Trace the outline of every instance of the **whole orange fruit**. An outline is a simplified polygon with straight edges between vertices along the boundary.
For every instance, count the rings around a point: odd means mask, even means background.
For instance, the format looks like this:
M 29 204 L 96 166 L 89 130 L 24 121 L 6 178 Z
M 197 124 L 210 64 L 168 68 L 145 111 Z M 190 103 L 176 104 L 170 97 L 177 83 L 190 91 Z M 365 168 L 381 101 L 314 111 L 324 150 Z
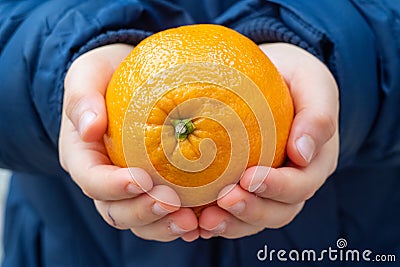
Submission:
M 184 206 L 200 206 L 215 201 L 220 189 L 226 185 L 237 182 L 244 170 L 248 167 L 257 165 L 280 166 L 285 160 L 286 144 L 293 117 L 293 106 L 289 91 L 284 81 L 273 64 L 254 42 L 233 30 L 218 25 L 193 25 L 166 30 L 150 36 L 137 45 L 116 70 L 109 84 L 106 96 L 106 101 L 108 116 L 108 128 L 105 138 L 105 144 L 111 161 L 116 165 L 123 167 L 141 167 L 148 171 L 155 180 L 155 184 L 163 183 L 173 187 L 179 194 Z

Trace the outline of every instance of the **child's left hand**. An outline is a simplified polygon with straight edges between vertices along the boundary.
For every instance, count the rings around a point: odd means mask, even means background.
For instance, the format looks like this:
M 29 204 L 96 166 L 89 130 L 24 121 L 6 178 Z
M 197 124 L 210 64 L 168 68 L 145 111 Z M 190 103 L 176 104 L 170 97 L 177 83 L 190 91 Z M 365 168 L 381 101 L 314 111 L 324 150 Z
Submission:
M 290 89 L 295 109 L 295 116 L 287 146 L 289 161 L 286 165 L 280 168 L 271 168 L 259 166 L 247 169 L 241 179 L 240 184 L 235 186 L 233 190 L 224 195 L 223 189 L 220 194 L 224 196 L 218 200 L 218 206 L 213 206 L 204 210 L 199 218 L 200 234 L 202 238 L 209 238 L 216 235 L 228 238 L 237 238 L 254 234 L 266 228 L 280 228 L 291 222 L 301 210 L 305 203 L 324 183 L 328 177 L 336 168 L 339 150 L 338 121 L 338 91 L 336 83 L 332 75 L 325 65 L 312 55 L 297 47 L 287 44 L 264 44 L 259 47 L 269 56 L 285 79 Z

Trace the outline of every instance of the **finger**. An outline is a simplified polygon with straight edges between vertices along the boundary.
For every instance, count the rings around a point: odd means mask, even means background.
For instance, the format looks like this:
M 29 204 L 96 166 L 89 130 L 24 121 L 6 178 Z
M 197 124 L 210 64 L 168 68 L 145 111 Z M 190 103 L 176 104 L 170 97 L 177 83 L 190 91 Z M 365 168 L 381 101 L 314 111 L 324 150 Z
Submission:
M 119 49 L 115 53 L 115 48 L 111 54 L 109 48 L 105 47 L 93 50 L 79 58 L 72 64 L 66 76 L 65 82 L 64 107 L 66 114 L 80 134 L 81 138 L 85 141 L 92 141 L 100 139 L 103 135 L 106 129 L 107 122 L 106 117 L 106 111 L 104 99 L 105 92 L 109 81 L 116 67 L 128 54 L 133 47 L 126 45 L 119 45 Z
M 116 201 L 95 201 L 96 208 L 102 216 L 105 221 L 114 227 L 121 229 L 127 229 L 147 225 L 156 221 L 170 213 L 178 210 L 180 205 L 179 197 L 177 195 L 171 188 L 163 185 L 159 185 L 154 187 L 149 193 L 140 195 L 134 198 Z M 176 205 L 171 205 L 166 203 L 173 203 Z
M 154 240 L 166 242 L 174 240 L 181 237 L 185 240 L 190 241 L 197 239 L 199 235 L 198 229 L 198 224 L 197 219 L 193 211 L 189 208 L 182 208 L 175 212 L 174 212 L 155 222 L 141 227 L 137 227 L 130 229 L 135 235 L 144 239 L 150 240 Z
M 98 140 L 104 133 L 106 129 L 106 111 L 105 107 L 104 96 L 109 79 L 110 80 L 113 70 L 109 64 L 105 64 L 99 60 L 86 60 L 82 58 L 76 60 L 69 70 L 65 80 L 65 85 L 64 102 L 63 106 L 66 114 L 78 131 L 82 139 L 86 141 L 91 141 Z
M 225 210 L 217 206 L 211 206 L 213 207 L 206 208 L 199 219 L 200 232 L 200 236 L 204 239 L 210 239 L 208 238 L 219 236 L 227 238 L 240 238 L 246 236 L 252 235 L 257 233 L 264 229 L 265 227 L 251 225 L 244 222 L 236 218 L 231 214 Z
M 112 201 L 132 198 L 149 191 L 152 189 L 153 185 L 151 177 L 143 169 L 137 168 L 120 168 L 113 165 L 97 165 L 87 169 L 86 173 L 78 173 L 74 171 L 70 172 L 73 179 L 87 196 L 95 200 Z
M 338 114 L 338 91 L 336 83 L 333 77 L 327 67 L 315 57 L 307 52 L 301 49 L 291 45 L 290 53 L 294 55 L 288 55 L 288 50 L 282 50 L 282 43 L 278 46 L 273 44 L 268 44 L 261 47 L 278 69 L 289 86 L 295 109 L 295 115 L 287 145 L 287 150 L 289 158 L 296 164 L 302 166 L 307 166 L 325 143 L 333 136 L 337 128 Z
M 312 70 L 307 70 L 312 73 L 321 78 L 316 79 L 304 73 L 298 72 L 292 75 L 293 79 L 291 82 L 291 92 L 295 108 L 295 115 L 287 145 L 287 150 L 289 158 L 295 163 L 301 166 L 305 166 L 309 164 L 324 144 L 333 137 L 337 128 L 338 114 L 338 99 L 337 88 L 332 76 L 323 75 L 321 68 L 316 68 L 313 64 Z M 323 64 L 317 64 L 324 70 Z
M 292 162 L 300 166 L 307 166 L 321 149 L 323 145 L 333 137 L 337 127 L 337 111 L 323 111 L 321 107 L 317 108 L 319 105 L 323 105 L 323 103 L 310 103 L 315 101 L 309 101 L 308 106 L 298 110 L 293 122 L 287 145 L 287 153 Z
M 272 228 L 279 228 L 289 223 L 300 211 L 304 202 L 297 204 L 288 204 L 258 197 L 254 194 L 250 193 L 239 186 L 237 186 L 227 194 L 218 200 L 218 206 L 227 211 L 240 220 L 251 225 Z M 223 194 L 223 189 L 220 193 Z
M 86 195 L 93 199 L 102 200 L 117 200 L 129 198 L 150 190 L 153 186 L 152 179 L 143 169 L 137 168 L 120 168 L 111 164 L 102 141 L 88 143 L 82 142 L 78 134 L 73 130 L 73 126 L 71 121 L 67 119 L 63 119 L 62 131 L 68 132 L 69 134 L 60 135 L 60 148 L 62 148 L 62 153 L 60 153 L 60 161 L 64 169 L 70 174 L 72 178 L 78 185 Z
M 311 198 L 335 169 L 337 164 L 337 157 L 330 157 L 330 155 L 337 155 L 338 151 L 337 140 L 337 133 L 321 150 L 308 167 L 303 168 L 293 167 L 283 167 L 278 169 L 258 166 L 247 169 L 240 180 L 241 187 L 250 192 L 254 192 L 257 196 L 291 204 L 302 202 Z
M 196 229 L 186 233 L 181 236 L 182 239 L 187 242 L 192 242 L 196 240 L 200 237 L 200 232 L 198 228 L 196 228 Z

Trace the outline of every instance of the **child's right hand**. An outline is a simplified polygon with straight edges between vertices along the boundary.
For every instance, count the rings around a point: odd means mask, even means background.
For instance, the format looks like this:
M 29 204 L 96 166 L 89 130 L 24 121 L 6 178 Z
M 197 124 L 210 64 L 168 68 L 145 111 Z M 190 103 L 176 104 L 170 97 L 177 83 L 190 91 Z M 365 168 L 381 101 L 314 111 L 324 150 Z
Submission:
M 180 208 L 180 201 L 178 195 L 170 188 L 166 186 L 153 186 L 152 179 L 144 170 L 136 168 L 130 170 L 112 165 L 107 155 L 103 141 L 103 136 L 107 127 L 107 117 L 104 97 L 108 83 L 115 69 L 134 47 L 122 44 L 114 44 L 95 49 L 86 53 L 75 60 L 68 71 L 65 81 L 65 87 L 62 119 L 59 142 L 59 153 L 61 165 L 71 176 L 76 183 L 88 197 L 92 198 L 98 211 L 107 223 L 118 229 L 129 229 L 140 238 L 162 241 L 170 241 L 181 237 L 188 242 L 199 238 L 197 218 L 190 208 Z M 150 192 L 154 199 L 144 192 L 142 188 Z M 164 203 L 173 203 L 176 205 L 168 205 Z M 131 179 L 133 174 L 136 179 Z

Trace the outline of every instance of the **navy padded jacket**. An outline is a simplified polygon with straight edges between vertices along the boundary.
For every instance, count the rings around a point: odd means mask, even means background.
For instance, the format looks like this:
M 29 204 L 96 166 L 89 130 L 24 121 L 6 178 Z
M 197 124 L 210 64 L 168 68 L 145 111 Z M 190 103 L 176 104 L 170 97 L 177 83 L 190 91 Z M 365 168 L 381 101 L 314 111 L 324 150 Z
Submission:
M 400 2 L 396 0 L 254 0 L 234 1 L 203 0 L 197 1 L 167 0 L 95 0 L 91 1 L 63 0 L 46 1 L 30 0 L 26 1 L 0 1 L 0 167 L 10 169 L 14 172 L 8 199 L 4 234 L 5 256 L 3 266 L 116 266 L 255 266 L 260 265 L 281 266 L 280 261 L 263 262 L 257 259 L 256 253 L 266 245 L 271 249 L 311 249 L 321 250 L 336 246 L 336 239 L 344 237 L 352 248 L 373 250 L 373 254 L 395 254 L 400 262 L 400 118 Z M 121 42 L 135 45 L 147 36 L 164 29 L 192 23 L 218 23 L 237 30 L 258 43 L 271 42 L 285 42 L 294 44 L 308 50 L 324 62 L 335 76 L 340 90 L 340 153 L 338 169 L 326 183 L 306 205 L 300 215 L 290 225 L 278 230 L 266 230 L 254 236 L 233 240 L 217 238 L 208 241 L 200 240 L 189 244 L 179 240 L 169 243 L 146 241 L 137 238 L 128 231 L 118 231 L 108 226 L 97 213 L 91 200 L 85 197 L 59 165 L 57 144 L 60 124 L 64 78 L 69 66 L 79 55 L 102 45 Z M 328 261 L 322 262 L 295 262 L 293 266 L 355 266 L 357 262 Z M 399 266 L 389 262 L 381 266 Z

